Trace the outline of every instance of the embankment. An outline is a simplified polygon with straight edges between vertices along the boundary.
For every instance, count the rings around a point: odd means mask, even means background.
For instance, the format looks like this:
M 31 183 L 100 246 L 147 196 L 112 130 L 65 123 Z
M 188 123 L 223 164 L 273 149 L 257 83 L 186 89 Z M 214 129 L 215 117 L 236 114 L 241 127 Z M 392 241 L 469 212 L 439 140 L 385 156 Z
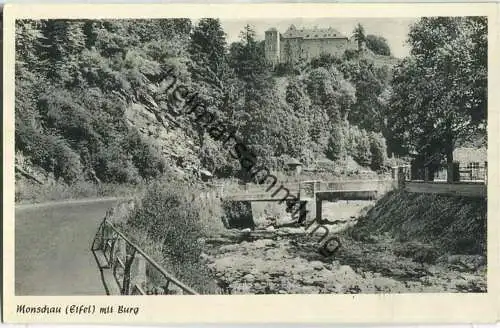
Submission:
M 440 252 L 447 254 L 486 255 L 486 229 L 487 203 L 486 199 L 415 193 L 410 193 L 403 191 L 393 191 L 378 201 L 365 216 L 359 219 L 358 224 L 350 230 L 349 234 L 359 240 L 372 238 L 378 235 L 383 235 L 391 237 L 400 242 L 417 242 L 432 246 Z

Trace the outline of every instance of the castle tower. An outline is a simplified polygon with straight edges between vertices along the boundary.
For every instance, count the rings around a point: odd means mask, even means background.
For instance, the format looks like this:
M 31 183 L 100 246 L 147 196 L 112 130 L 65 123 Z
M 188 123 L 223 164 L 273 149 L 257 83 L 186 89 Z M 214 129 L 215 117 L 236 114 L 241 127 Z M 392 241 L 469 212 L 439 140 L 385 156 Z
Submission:
M 278 63 L 280 59 L 280 37 L 279 33 L 276 28 L 271 28 L 265 32 L 265 56 L 266 60 L 274 65 Z

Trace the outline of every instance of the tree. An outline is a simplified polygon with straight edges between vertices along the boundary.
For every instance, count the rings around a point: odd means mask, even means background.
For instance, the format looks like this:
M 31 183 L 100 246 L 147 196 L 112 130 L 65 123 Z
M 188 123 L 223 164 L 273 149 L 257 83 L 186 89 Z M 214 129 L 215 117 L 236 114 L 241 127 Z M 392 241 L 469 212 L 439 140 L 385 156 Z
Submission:
M 44 42 L 47 49 L 47 60 L 53 69 L 48 71 L 49 77 L 56 81 L 64 83 L 73 83 L 77 77 L 78 71 L 78 65 L 79 55 L 86 45 L 86 38 L 83 29 L 84 23 L 80 21 L 73 21 L 55 19 L 53 20 L 47 20 L 43 27 L 43 32 L 45 36 Z
M 193 30 L 189 47 L 189 51 L 191 62 L 189 63 L 193 86 L 197 93 L 197 98 L 203 102 L 210 111 L 216 113 L 218 117 L 225 117 L 227 113 L 226 110 L 235 96 L 232 87 L 232 81 L 234 78 L 234 73 L 229 65 L 226 53 L 226 43 L 225 34 L 223 30 L 219 19 L 207 18 L 203 18 L 198 23 Z M 199 155 L 206 159 L 205 139 L 206 133 L 206 126 L 200 125 L 196 127 L 200 149 L 204 153 Z
M 225 35 L 219 19 L 207 18 L 202 18 L 192 32 L 189 50 L 192 60 L 199 65 L 204 65 L 208 66 L 213 74 L 220 75 L 225 61 L 226 44 Z
M 353 32 L 353 36 L 356 41 L 357 41 L 358 45 L 358 50 L 361 50 L 364 42 L 366 41 L 365 31 L 363 26 L 359 23 L 358 23 Z
M 487 99 L 486 95 L 487 79 L 487 44 L 486 35 L 487 25 L 486 18 L 458 17 L 438 17 L 434 18 L 423 18 L 411 27 L 408 41 L 411 47 L 411 56 L 402 62 L 396 69 L 393 80 L 393 96 L 391 100 L 391 110 L 388 120 L 388 126 L 392 126 L 392 139 L 404 147 L 399 150 L 413 154 L 444 154 L 449 170 L 453 161 L 453 151 L 458 140 L 465 140 L 478 131 L 485 131 L 486 127 Z M 448 179 L 452 179 L 452 174 L 448 174 Z
M 390 56 L 391 54 L 390 48 L 385 38 L 380 36 L 376 36 L 370 34 L 366 36 L 366 44 L 367 48 L 374 52 L 374 53 L 379 55 Z
M 321 67 L 312 70 L 308 76 L 306 81 L 307 91 L 311 99 L 312 103 L 321 107 L 332 121 L 347 120 L 352 105 L 356 101 L 355 94 L 356 91 L 352 84 L 345 80 L 343 74 L 337 70 L 333 65 L 328 69 Z
M 384 91 L 388 88 L 390 80 L 390 73 L 388 69 L 383 66 L 379 68 L 375 66 L 374 61 L 370 59 L 362 59 L 344 62 L 340 68 L 347 80 L 351 82 L 355 87 L 355 95 L 356 100 L 349 115 L 349 121 L 353 124 L 365 129 L 378 132 L 382 130 L 384 125 L 384 121 L 387 104 L 382 101 Z

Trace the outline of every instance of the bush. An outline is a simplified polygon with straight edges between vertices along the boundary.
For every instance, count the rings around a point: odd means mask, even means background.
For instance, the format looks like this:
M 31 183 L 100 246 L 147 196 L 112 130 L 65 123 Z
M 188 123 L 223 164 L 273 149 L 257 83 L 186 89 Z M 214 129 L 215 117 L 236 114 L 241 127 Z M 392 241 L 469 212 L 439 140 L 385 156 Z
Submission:
M 224 219 L 227 225 L 227 228 L 249 228 L 253 229 L 255 226 L 253 219 L 252 214 L 251 202 L 242 202 L 226 201 L 222 201 L 222 208 L 224 212 Z
M 372 35 L 367 35 L 366 40 L 366 44 L 367 48 L 374 52 L 374 53 L 379 55 L 390 56 L 391 53 L 389 45 L 388 46 L 387 41 L 384 37 Z
M 348 49 L 344 51 L 343 57 L 344 59 L 349 61 L 350 60 L 356 59 L 360 57 L 359 52 L 358 50 Z
M 137 130 L 133 129 L 128 132 L 122 143 L 122 149 L 128 152 L 130 155 L 131 160 L 133 164 L 137 169 L 138 174 L 145 179 L 156 178 L 162 175 L 166 170 L 166 163 L 157 147 L 154 146 L 142 139 Z
M 81 178 L 82 168 L 80 161 L 80 156 L 72 150 L 65 140 L 58 136 L 52 135 L 48 135 L 46 138 L 46 145 L 48 148 L 49 157 L 51 161 L 52 170 L 56 179 L 61 178 L 67 183 L 72 183 Z
M 376 171 L 383 168 L 387 161 L 387 149 L 386 145 L 385 140 L 381 134 L 372 132 L 369 136 L 370 142 L 371 162 L 371 166 L 370 164 L 371 169 Z
M 132 157 L 123 151 L 122 147 L 118 144 L 113 144 L 108 147 L 104 148 L 96 155 L 95 166 L 96 175 L 103 181 L 117 183 L 137 183 L 140 179 L 139 172 L 132 161 Z
M 16 147 L 23 152 L 29 154 L 32 163 L 41 167 L 48 172 L 52 172 L 56 179 L 62 178 L 67 183 L 72 183 L 80 179 L 82 168 L 79 156 L 62 137 L 56 134 L 45 134 L 35 128 L 31 124 L 20 121 L 16 125 Z
M 364 166 L 368 166 L 371 164 L 371 160 L 370 141 L 368 136 L 365 130 L 361 130 L 360 134 L 358 136 L 358 140 L 356 140 L 356 145 L 355 152 L 353 157 L 360 165 Z
M 184 183 L 176 181 L 169 177 L 161 179 L 151 184 L 146 191 L 140 205 L 130 219 L 129 225 L 146 232 L 150 238 L 164 244 L 165 255 L 172 261 L 182 262 L 197 261 L 202 248 L 198 240 L 203 237 L 210 236 L 223 230 L 220 206 L 220 201 L 214 197 L 210 201 L 206 199 L 200 200 L 195 190 L 199 190 L 196 185 L 192 189 Z
M 326 156 L 331 160 L 336 161 L 343 159 L 346 155 L 345 139 L 342 127 L 338 125 L 332 127 L 327 148 Z
M 182 185 L 174 183 L 165 185 L 164 181 L 153 183 L 148 189 L 141 203 L 141 205 L 130 219 L 130 224 L 134 227 L 147 232 L 148 236 L 154 240 L 163 244 L 164 255 L 171 261 L 175 263 L 180 263 L 197 261 L 202 250 L 198 240 L 202 235 L 198 208 L 190 196 L 190 192 Z
M 206 265 L 200 261 L 196 262 L 173 263 L 170 259 L 166 258 L 162 250 L 164 247 L 160 242 L 152 240 L 146 232 L 129 227 L 120 227 L 127 236 L 133 236 L 134 242 L 140 247 L 162 267 L 186 285 L 192 288 L 199 293 L 204 294 L 214 294 L 218 293 L 218 287 L 212 273 Z M 146 268 L 146 273 L 148 277 L 148 283 L 152 286 L 166 286 L 166 279 L 157 270 L 148 264 Z
M 149 245 L 156 245 L 155 249 L 161 249 L 160 263 L 175 275 L 178 279 L 200 292 L 214 293 L 213 286 L 214 278 L 201 259 L 203 248 L 203 238 L 214 234 L 223 229 L 220 214 L 220 204 L 216 204 L 215 198 L 210 202 L 200 201 L 195 195 L 190 187 L 180 182 L 174 181 L 171 177 L 155 182 L 149 186 L 139 204 L 130 215 L 127 224 L 127 229 L 136 237 L 143 235 L 141 245 L 147 240 Z M 208 203 L 212 207 L 208 209 L 202 205 Z

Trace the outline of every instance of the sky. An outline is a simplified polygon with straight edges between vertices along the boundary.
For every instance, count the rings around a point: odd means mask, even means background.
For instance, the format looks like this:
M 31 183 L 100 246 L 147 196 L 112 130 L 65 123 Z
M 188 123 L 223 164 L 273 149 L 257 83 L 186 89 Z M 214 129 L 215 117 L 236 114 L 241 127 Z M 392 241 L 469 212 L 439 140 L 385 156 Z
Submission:
M 298 28 L 312 28 L 316 26 L 319 28 L 325 28 L 332 27 L 348 37 L 352 37 L 352 32 L 357 24 L 360 23 L 364 26 L 366 34 L 372 34 L 385 37 L 391 49 L 393 56 L 400 58 L 407 56 L 409 52 L 409 48 L 405 43 L 410 25 L 417 21 L 418 18 L 345 18 L 334 17 L 330 18 L 305 19 L 301 18 L 291 19 L 254 19 L 250 20 L 238 19 L 221 19 L 221 23 L 227 35 L 228 44 L 239 40 L 239 34 L 245 24 L 250 24 L 254 26 L 257 34 L 257 39 L 264 39 L 264 32 L 271 27 L 277 28 L 280 33 L 284 33 L 292 23 Z

